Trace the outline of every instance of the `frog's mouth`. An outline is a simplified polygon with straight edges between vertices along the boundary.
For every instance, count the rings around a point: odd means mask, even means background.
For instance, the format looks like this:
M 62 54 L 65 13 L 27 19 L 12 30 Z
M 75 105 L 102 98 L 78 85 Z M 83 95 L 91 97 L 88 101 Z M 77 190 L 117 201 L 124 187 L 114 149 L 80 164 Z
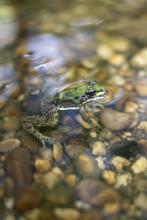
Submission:
M 108 92 L 107 91 L 106 89 L 105 91 L 99 92 L 98 96 L 91 98 L 88 99 L 81 104 L 84 105 L 90 102 L 100 101 L 104 99 L 106 96 Z M 103 103 L 103 102 L 102 101 L 102 103 Z

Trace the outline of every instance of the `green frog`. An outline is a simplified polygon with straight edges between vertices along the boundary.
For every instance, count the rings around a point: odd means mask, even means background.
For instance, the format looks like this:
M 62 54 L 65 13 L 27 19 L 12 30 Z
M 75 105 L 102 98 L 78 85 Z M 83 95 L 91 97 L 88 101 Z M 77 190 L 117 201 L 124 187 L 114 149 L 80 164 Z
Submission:
M 46 143 L 52 144 L 56 141 L 55 138 L 47 137 L 37 130 L 37 127 L 44 127 L 42 126 L 54 127 L 58 125 L 59 119 L 59 111 L 72 110 L 79 110 L 81 115 L 84 119 L 89 121 L 90 120 L 88 116 L 87 115 L 87 107 L 89 103 L 93 105 L 97 104 L 101 108 L 105 105 L 106 99 L 108 92 L 105 86 L 99 84 L 98 82 L 92 80 L 90 81 L 82 81 L 71 83 L 65 86 L 58 91 L 55 95 L 52 100 L 46 98 L 41 100 L 41 105 L 40 110 L 41 108 L 41 113 L 36 115 L 30 115 L 26 116 L 22 119 L 23 123 L 23 126 L 26 131 L 34 136 L 41 141 L 44 147 L 46 146 Z

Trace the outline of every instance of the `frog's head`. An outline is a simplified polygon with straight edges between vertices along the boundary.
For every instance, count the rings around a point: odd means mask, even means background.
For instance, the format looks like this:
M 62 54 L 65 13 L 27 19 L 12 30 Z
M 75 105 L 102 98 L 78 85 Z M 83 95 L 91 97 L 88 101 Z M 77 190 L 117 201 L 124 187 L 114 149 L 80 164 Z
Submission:
M 102 102 L 103 98 L 106 96 L 107 92 L 106 88 L 99 84 L 98 82 L 94 81 L 81 81 L 73 83 L 67 85 L 60 90 L 59 91 L 55 97 L 55 101 L 60 105 L 58 106 L 64 106 L 59 108 L 60 109 L 72 109 L 79 108 L 80 106 L 85 104 L 89 102 L 98 101 Z
M 86 81 L 85 84 L 85 88 L 83 88 L 83 93 L 81 95 L 80 99 L 82 104 L 85 104 L 89 102 L 95 101 L 99 101 L 103 99 L 107 93 L 107 92 L 106 88 L 98 83 L 99 82 L 93 81 Z

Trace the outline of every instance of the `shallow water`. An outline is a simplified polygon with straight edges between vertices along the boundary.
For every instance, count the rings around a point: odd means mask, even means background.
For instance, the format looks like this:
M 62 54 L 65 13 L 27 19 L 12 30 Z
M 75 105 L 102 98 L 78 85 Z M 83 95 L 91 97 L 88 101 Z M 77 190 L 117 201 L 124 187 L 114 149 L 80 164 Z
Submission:
M 0 219 L 9 220 L 46 220 L 53 219 L 74 220 L 87 219 L 103 220 L 128 219 L 145 220 L 147 211 L 146 203 L 147 199 L 147 108 L 147 63 L 146 0 L 140 2 L 125 0 L 120 3 L 116 0 L 106 1 L 55 1 L 33 1 L 23 4 L 16 1 L 0 1 L 0 8 L 0 122 Z M 95 80 L 106 87 L 109 92 L 105 99 L 103 108 L 90 103 L 87 114 L 88 121 L 81 117 L 79 110 L 60 111 L 59 125 L 55 127 L 36 127 L 40 132 L 47 136 L 55 138 L 57 141 L 54 145 L 46 144 L 46 148 L 35 138 L 23 129 L 22 120 L 23 116 L 40 114 L 40 101 L 47 97 L 52 100 L 60 87 L 79 80 Z

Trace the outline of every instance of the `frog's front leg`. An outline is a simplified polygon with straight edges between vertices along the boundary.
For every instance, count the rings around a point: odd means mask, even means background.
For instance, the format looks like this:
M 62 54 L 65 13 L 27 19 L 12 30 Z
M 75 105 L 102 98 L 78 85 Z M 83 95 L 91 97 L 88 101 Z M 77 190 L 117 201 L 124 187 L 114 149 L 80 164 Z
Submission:
M 55 139 L 50 137 L 48 137 L 44 135 L 40 132 L 38 131 L 36 127 L 42 127 L 44 126 L 53 127 L 57 126 L 59 119 L 59 115 L 57 109 L 53 107 L 55 106 L 51 106 L 48 108 L 48 112 L 45 113 L 45 110 L 42 109 L 42 111 L 44 111 L 44 114 L 42 115 L 37 115 L 27 116 L 22 119 L 23 124 L 23 128 L 29 133 L 36 137 L 39 141 L 40 140 L 44 147 L 46 143 L 53 144 L 55 141 Z
M 80 113 L 83 119 L 94 126 L 101 128 L 100 123 L 94 118 L 89 116 L 88 112 L 91 112 L 91 110 L 94 114 L 95 110 L 95 106 L 94 105 L 90 106 L 86 104 L 82 106 L 81 105 L 80 112 Z M 96 105 L 96 108 L 99 106 L 99 110 L 101 110 L 102 107 L 103 109 L 103 106 L 102 105 Z

